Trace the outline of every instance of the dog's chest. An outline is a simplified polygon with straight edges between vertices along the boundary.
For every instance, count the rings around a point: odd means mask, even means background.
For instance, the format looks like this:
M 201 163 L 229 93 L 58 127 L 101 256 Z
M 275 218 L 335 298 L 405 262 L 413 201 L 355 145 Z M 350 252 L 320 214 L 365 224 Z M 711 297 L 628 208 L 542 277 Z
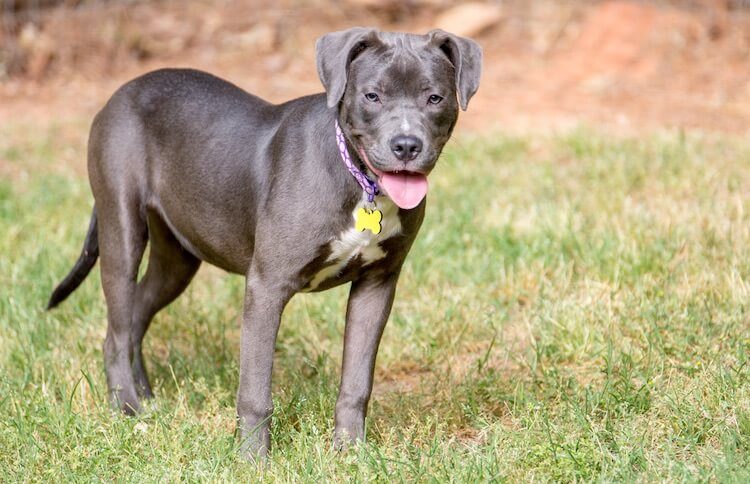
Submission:
M 381 230 L 377 235 L 368 229 L 358 230 L 355 226 L 355 222 L 359 209 L 367 205 L 364 201 L 359 203 L 352 213 L 350 226 L 327 245 L 330 253 L 326 259 L 322 268 L 317 271 L 302 292 L 315 291 L 325 282 L 339 277 L 349 264 L 357 260 L 362 268 L 388 256 L 381 244 L 401 232 L 402 226 L 398 214 L 398 208 L 388 197 L 379 197 L 376 201 L 378 210 L 382 211 Z

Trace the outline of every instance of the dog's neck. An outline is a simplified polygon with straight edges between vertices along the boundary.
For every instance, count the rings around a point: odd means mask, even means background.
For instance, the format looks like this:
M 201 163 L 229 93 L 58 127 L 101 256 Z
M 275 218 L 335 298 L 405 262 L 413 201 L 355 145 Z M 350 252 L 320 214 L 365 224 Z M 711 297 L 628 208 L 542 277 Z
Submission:
M 335 120 L 336 140 L 340 156 L 345 165 L 349 171 L 362 188 L 363 191 L 371 204 L 379 193 L 379 189 L 376 183 L 372 180 L 361 170 L 356 166 L 352 159 L 348 149 L 346 139 L 337 120 Z

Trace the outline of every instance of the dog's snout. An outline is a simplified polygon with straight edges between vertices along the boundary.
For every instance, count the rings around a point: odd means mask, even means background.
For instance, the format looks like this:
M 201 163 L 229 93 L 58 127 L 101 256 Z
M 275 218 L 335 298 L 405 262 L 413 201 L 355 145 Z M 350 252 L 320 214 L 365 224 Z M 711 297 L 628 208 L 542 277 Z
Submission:
M 404 135 L 398 135 L 390 140 L 390 147 L 396 158 L 402 161 L 410 161 L 415 159 L 422 150 L 423 146 L 422 140 L 414 136 Z

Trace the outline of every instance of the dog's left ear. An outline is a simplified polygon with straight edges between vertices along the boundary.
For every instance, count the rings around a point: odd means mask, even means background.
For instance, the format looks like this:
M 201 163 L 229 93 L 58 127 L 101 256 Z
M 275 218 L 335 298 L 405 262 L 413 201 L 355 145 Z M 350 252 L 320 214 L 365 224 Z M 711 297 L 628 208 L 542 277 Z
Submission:
M 466 110 L 470 99 L 478 90 L 482 67 L 482 48 L 473 40 L 451 34 L 439 29 L 430 31 L 427 35 L 431 43 L 443 51 L 453 65 L 455 70 L 458 98 L 462 110 Z
M 335 107 L 342 98 L 345 91 L 349 66 L 354 59 L 365 49 L 378 41 L 378 34 L 376 29 L 356 27 L 346 30 L 327 34 L 317 40 L 316 45 L 317 67 L 319 76 L 327 94 L 327 107 Z

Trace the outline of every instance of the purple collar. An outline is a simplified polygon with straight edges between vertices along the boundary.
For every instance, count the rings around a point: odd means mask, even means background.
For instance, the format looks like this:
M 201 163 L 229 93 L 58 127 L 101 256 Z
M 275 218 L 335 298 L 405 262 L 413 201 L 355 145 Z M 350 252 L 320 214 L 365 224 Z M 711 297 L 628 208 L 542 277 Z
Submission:
M 377 184 L 373 181 L 364 173 L 355 166 L 348 151 L 345 138 L 337 120 L 335 121 L 336 139 L 340 155 L 344 163 L 352 175 L 360 185 L 363 191 L 367 194 L 368 202 L 373 203 L 375 196 L 379 194 L 379 190 Z

